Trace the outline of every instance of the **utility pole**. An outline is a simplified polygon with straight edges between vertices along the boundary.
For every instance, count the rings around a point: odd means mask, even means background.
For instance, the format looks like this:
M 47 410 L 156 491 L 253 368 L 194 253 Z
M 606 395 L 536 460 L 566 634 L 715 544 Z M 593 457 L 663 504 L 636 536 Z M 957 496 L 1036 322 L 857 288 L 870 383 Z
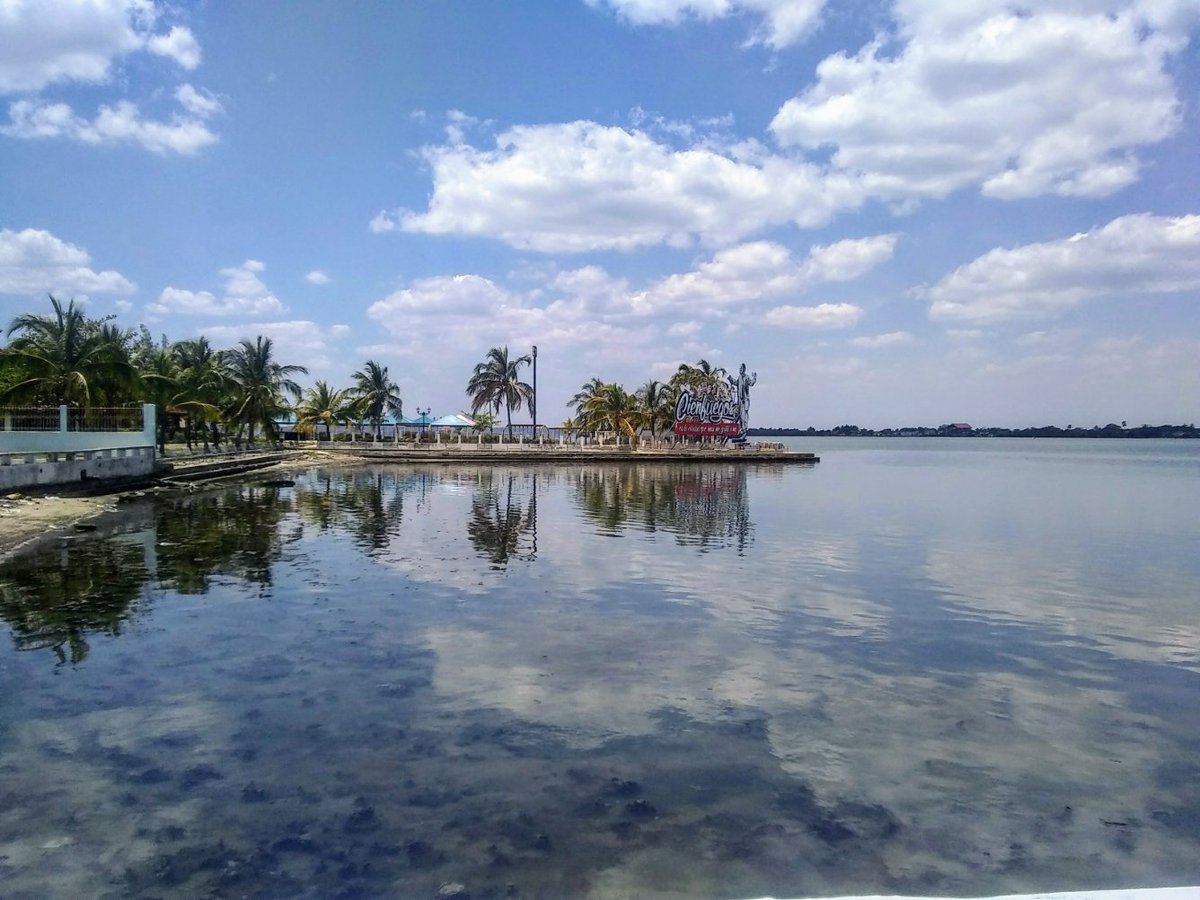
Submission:
M 532 348 L 533 389 L 531 403 L 531 415 L 533 426 L 533 436 L 536 440 L 537 434 L 537 417 L 536 413 L 537 393 L 537 359 L 538 353 L 536 344 Z

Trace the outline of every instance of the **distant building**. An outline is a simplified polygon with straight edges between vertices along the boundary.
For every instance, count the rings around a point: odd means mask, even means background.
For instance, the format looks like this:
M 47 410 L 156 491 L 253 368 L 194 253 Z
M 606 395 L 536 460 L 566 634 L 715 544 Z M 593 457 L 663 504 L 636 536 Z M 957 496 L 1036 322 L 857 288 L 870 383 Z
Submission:
M 969 435 L 973 433 L 972 425 L 966 423 L 954 423 L 940 426 L 937 431 L 938 435 L 960 436 Z

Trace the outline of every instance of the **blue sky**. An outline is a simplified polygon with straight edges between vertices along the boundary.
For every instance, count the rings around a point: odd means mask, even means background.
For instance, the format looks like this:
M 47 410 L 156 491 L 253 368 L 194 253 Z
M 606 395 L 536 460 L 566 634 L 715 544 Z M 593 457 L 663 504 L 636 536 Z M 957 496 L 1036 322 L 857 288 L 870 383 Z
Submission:
M 219 347 L 262 333 L 275 338 L 279 357 L 341 387 L 369 357 L 388 365 L 411 413 L 419 405 L 442 415 L 465 407 L 464 382 L 490 346 L 539 347 L 539 421 L 558 424 L 577 388 L 595 375 L 634 388 L 697 359 L 758 371 L 752 425 L 893 426 L 961 421 L 1002 426 L 1200 421 L 1200 2 L 1196 0 L 906 0 L 842 3 L 802 0 L 450 0 L 438 2 L 204 2 L 0 0 L 0 318 L 48 307 L 47 292 L 177 340 L 204 333 Z

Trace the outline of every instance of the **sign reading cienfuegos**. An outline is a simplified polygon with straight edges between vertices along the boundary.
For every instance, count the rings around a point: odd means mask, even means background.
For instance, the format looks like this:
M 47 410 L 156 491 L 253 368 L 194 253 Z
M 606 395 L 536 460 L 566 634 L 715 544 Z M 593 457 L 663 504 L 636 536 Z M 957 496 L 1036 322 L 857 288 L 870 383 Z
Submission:
M 749 419 L 749 389 L 757 382 L 757 373 L 747 374 L 744 362 L 736 376 L 728 376 L 726 380 L 714 379 L 681 387 L 676 403 L 673 430 L 675 434 L 685 436 L 719 436 L 744 441 Z

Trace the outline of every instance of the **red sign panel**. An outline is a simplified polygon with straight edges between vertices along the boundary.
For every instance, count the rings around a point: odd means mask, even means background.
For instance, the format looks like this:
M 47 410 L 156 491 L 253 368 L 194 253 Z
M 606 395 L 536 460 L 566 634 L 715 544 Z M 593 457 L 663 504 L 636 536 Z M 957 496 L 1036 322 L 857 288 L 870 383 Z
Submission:
M 673 429 L 675 434 L 689 436 L 727 436 L 736 437 L 740 432 L 738 421 L 704 422 L 689 420 L 679 420 L 674 423 Z

